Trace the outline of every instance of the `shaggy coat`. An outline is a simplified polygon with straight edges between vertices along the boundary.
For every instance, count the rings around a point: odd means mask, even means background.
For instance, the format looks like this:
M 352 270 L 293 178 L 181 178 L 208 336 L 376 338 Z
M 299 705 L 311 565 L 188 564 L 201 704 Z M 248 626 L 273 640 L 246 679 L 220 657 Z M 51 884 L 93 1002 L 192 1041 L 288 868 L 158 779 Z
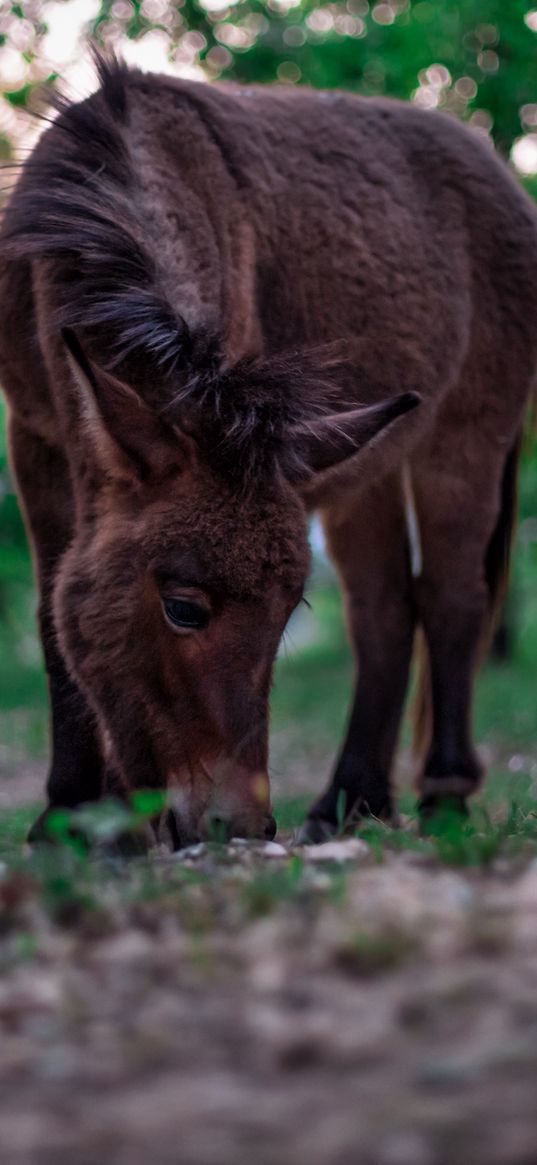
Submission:
M 32 542 L 41 597 L 40 618 L 52 703 L 53 756 L 48 785 L 49 804 L 77 805 L 111 787 L 159 786 L 170 790 L 174 811 L 168 820 L 176 846 L 205 834 L 216 817 L 232 832 L 272 834 L 267 769 L 268 698 L 273 661 L 284 625 L 302 593 L 308 569 L 306 509 L 319 508 L 342 582 L 359 670 L 348 734 L 331 783 L 312 810 L 302 836 L 315 841 L 337 830 L 341 792 L 348 822 L 359 812 L 390 813 L 390 774 L 416 628 L 424 629 L 430 707 L 420 781 L 424 809 L 445 795 L 464 799 L 480 781 L 480 766 L 471 742 L 472 687 L 478 649 L 505 573 L 513 518 L 519 438 L 537 361 L 537 223 L 535 209 L 487 143 L 449 118 L 393 101 L 363 99 L 337 92 L 202 85 L 100 63 L 100 89 L 82 104 L 64 105 L 25 166 L 4 218 L 0 278 L 0 377 L 10 403 L 11 452 Z

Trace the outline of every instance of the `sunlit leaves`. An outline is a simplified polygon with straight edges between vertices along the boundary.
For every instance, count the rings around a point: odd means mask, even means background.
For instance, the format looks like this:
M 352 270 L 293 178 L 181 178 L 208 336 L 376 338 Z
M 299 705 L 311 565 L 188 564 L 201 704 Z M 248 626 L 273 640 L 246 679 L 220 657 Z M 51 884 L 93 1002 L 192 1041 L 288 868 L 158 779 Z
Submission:
M 536 130 L 524 112 L 537 103 L 533 64 L 537 50 L 537 9 L 527 0 L 464 0 L 342 0 L 325 3 L 313 0 L 167 0 L 29 0 L 24 4 L 6 5 L 0 12 L 0 69 L 10 106 L 23 110 L 32 103 L 35 88 L 59 65 L 74 88 L 80 52 L 73 47 L 87 33 L 104 46 L 116 49 L 131 63 L 202 79 L 230 78 L 245 83 L 258 82 L 309 83 L 322 88 L 344 87 L 368 95 L 384 94 L 410 99 L 425 108 L 444 108 L 492 136 L 506 154 L 517 141 L 514 159 L 529 159 L 532 142 L 524 143 L 524 136 Z M 24 127 L 21 112 L 15 125 L 5 109 L 0 114 L 0 131 L 10 140 Z M 88 87 L 87 71 L 79 87 Z

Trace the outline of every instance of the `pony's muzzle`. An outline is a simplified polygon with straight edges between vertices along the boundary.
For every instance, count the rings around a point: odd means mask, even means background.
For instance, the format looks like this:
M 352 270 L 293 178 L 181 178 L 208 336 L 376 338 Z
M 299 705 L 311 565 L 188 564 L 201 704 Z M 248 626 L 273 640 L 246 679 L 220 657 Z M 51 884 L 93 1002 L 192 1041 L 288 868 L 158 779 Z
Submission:
M 207 799 L 196 796 L 196 788 L 188 790 L 184 789 L 174 792 L 167 816 L 167 831 L 174 851 L 201 841 L 226 843 L 235 838 L 258 840 L 273 840 L 278 826 L 271 812 L 269 782 L 265 773 L 248 774 L 234 771 L 235 781 L 228 772 L 226 780 L 215 783 L 212 795 Z
M 255 840 L 273 840 L 277 830 L 277 824 L 274 817 L 270 814 L 256 821 L 246 817 L 224 817 L 216 813 L 204 815 L 196 829 L 184 821 L 176 810 L 170 809 L 167 814 L 167 830 L 173 850 L 178 850 L 201 841 L 208 841 L 218 843 L 226 843 L 235 838 L 241 838 Z

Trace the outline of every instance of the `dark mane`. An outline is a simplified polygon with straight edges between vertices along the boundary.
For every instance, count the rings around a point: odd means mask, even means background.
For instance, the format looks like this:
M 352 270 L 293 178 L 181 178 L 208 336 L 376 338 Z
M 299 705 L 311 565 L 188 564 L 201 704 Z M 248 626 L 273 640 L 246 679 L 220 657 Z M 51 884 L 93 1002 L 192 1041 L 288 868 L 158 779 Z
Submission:
M 291 455 L 284 440 L 292 424 L 330 407 L 340 357 L 332 348 L 307 354 L 299 353 L 269 361 L 243 361 L 231 370 L 223 369 L 219 337 L 191 333 L 184 319 L 173 309 L 159 285 L 159 277 L 153 257 L 143 244 L 143 225 L 135 216 L 137 178 L 122 130 L 129 117 L 129 77 L 133 75 L 124 64 L 93 51 L 101 87 L 90 98 L 76 104 L 55 96 L 58 117 L 35 149 L 30 166 L 24 167 L 14 195 L 6 210 L 0 236 L 0 245 L 6 259 L 54 259 L 51 288 L 55 301 L 53 327 L 78 331 L 94 359 L 107 370 L 115 369 L 172 423 L 187 413 L 213 463 L 228 475 L 241 475 L 246 481 L 272 470 L 276 456 L 282 465 Z M 158 385 L 145 371 L 159 370 Z
M 24 172 L 5 214 L 0 240 L 5 257 L 51 258 L 60 260 L 59 278 L 69 291 L 60 298 L 56 321 L 58 327 L 99 329 L 106 365 L 112 367 L 133 356 L 146 355 L 167 374 L 189 355 L 191 340 L 185 322 L 172 308 L 160 290 L 153 258 L 140 242 L 140 230 L 132 211 L 132 194 L 137 184 L 121 129 L 128 117 L 128 69 L 116 59 L 107 60 L 94 53 L 101 88 L 90 98 L 78 104 L 55 97 L 58 114 L 53 127 L 38 146 L 30 167 Z

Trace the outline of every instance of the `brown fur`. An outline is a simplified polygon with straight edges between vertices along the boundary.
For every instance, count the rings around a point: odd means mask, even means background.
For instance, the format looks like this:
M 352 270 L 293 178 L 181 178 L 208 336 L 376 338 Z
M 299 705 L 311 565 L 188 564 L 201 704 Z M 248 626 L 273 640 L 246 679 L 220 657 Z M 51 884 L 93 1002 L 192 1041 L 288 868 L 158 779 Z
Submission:
M 364 100 L 338 93 L 203 86 L 101 65 L 101 89 L 83 104 L 65 109 L 35 149 L 5 216 L 0 282 L 0 374 L 10 402 L 13 460 L 34 544 L 56 743 L 48 789 L 51 803 L 71 804 L 100 794 L 104 782 L 167 786 L 175 793 L 179 843 L 203 834 L 214 814 L 246 834 L 271 829 L 267 771 L 268 692 L 277 643 L 307 575 L 306 507 L 320 507 L 346 593 L 351 631 L 359 662 L 357 700 L 334 780 L 313 810 L 306 834 L 313 839 L 337 828 L 337 801 L 345 793 L 347 813 L 390 811 L 389 775 L 417 623 L 423 627 L 431 663 L 433 724 L 422 780 L 425 803 L 442 791 L 471 792 L 480 775 L 470 736 L 471 681 L 490 596 L 502 572 L 510 518 L 503 483 L 516 477 L 516 444 L 537 361 L 537 229 L 534 208 L 487 146 L 449 119 L 390 101 Z M 410 464 L 425 559 L 421 577 L 411 578 L 399 470 L 403 456 Z M 204 631 L 176 634 L 164 620 L 161 601 L 178 593 L 205 603 L 212 616 Z M 407 419 L 389 423 L 417 403 L 423 402 Z

